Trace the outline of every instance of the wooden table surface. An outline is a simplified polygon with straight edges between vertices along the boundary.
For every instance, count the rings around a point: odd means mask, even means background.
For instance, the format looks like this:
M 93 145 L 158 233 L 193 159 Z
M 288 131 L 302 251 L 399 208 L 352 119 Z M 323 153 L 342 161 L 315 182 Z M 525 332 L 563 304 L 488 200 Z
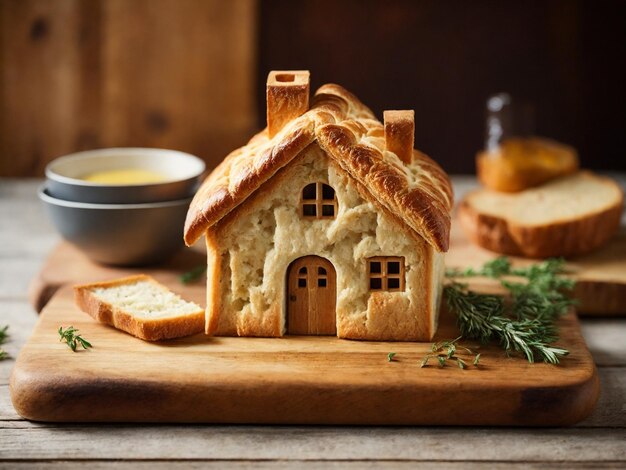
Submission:
M 235 467 L 292 468 L 307 465 L 314 468 L 413 468 L 418 462 L 421 468 L 481 468 L 488 462 L 490 468 L 587 468 L 626 468 L 626 319 L 594 319 L 582 321 L 584 335 L 598 366 L 602 390 L 597 409 L 588 419 L 570 428 L 377 427 L 232 426 L 216 425 L 67 425 L 34 423 L 21 419 L 15 412 L 10 401 L 8 381 L 15 359 L 0 361 L 0 468 L 65 468 L 72 464 L 97 469 L 127 464 L 137 468 L 221 468 L 228 464 Z M 44 215 L 35 194 L 41 180 L 0 179 L 0 325 L 8 324 L 10 336 L 4 348 L 14 359 L 30 334 L 37 318 L 27 299 L 28 284 L 47 254 L 59 239 Z M 472 178 L 458 177 L 453 179 L 458 194 L 475 184 Z M 626 187 L 626 174 L 619 178 Z

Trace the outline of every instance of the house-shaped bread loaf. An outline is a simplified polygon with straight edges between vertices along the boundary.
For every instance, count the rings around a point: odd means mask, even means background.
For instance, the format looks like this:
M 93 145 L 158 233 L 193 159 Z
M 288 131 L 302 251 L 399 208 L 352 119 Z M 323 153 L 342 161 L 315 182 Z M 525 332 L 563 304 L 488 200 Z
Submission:
M 414 116 L 412 111 L 385 111 L 382 125 L 368 108 L 344 88 L 332 84 L 321 86 L 309 104 L 309 73 L 305 71 L 270 72 L 267 83 L 267 128 L 252 138 L 247 145 L 231 153 L 207 178 L 191 203 L 185 227 L 185 241 L 189 245 L 205 234 L 208 254 L 206 332 L 213 335 L 278 337 L 286 334 L 335 335 L 344 339 L 429 341 L 435 333 L 444 272 L 444 252 L 448 250 L 452 193 L 447 175 L 432 159 L 414 149 Z

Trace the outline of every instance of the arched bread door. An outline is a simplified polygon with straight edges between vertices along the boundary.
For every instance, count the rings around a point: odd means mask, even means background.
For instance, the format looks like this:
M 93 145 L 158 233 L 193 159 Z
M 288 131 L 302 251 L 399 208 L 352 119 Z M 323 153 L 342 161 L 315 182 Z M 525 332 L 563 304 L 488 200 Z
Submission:
M 288 267 L 287 296 L 287 333 L 294 335 L 336 335 L 336 272 L 331 262 L 318 256 L 306 256 L 296 260 Z

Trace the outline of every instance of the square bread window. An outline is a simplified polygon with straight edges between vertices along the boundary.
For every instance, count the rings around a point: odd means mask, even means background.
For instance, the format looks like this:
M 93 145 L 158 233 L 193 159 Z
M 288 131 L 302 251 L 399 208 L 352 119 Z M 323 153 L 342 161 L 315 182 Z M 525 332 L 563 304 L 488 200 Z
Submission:
M 405 290 L 405 272 L 404 257 L 382 256 L 368 258 L 367 263 L 367 273 L 370 291 L 383 291 L 396 292 Z

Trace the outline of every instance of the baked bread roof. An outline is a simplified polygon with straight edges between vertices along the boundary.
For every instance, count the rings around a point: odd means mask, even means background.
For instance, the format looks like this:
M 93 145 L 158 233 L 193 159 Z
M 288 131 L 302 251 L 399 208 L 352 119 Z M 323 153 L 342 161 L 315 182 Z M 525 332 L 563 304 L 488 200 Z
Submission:
M 185 224 L 184 240 L 190 246 L 209 228 L 238 206 L 306 147 L 316 140 L 320 146 L 338 165 L 358 182 L 364 197 L 394 215 L 397 220 L 422 237 L 439 252 L 448 251 L 453 196 L 450 182 L 446 174 L 437 163 L 421 152 L 414 150 L 412 162 L 406 165 L 396 154 L 385 149 L 384 129 L 373 113 L 352 94 L 339 85 L 327 84 L 318 89 L 309 110 L 289 122 L 270 140 L 267 128 L 254 136 L 247 144 L 228 155 L 205 180 L 192 201 Z

